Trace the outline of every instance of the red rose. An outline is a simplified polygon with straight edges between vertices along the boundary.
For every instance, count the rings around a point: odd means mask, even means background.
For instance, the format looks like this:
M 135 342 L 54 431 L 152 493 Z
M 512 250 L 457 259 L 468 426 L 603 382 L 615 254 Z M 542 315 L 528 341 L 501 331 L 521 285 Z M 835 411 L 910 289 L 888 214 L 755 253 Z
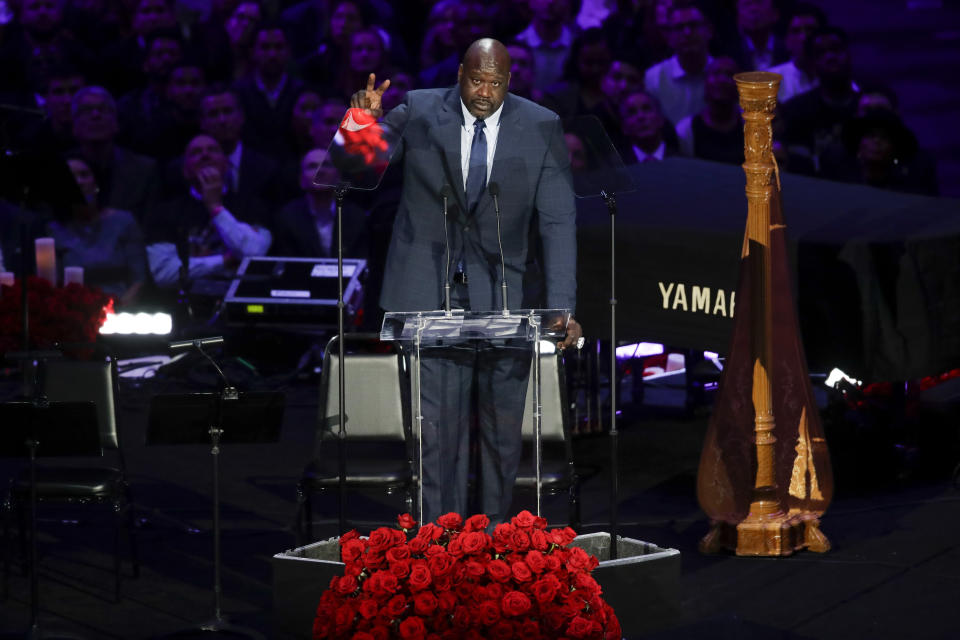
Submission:
M 454 627 L 462 630 L 467 628 L 471 625 L 472 617 L 470 610 L 465 605 L 459 605 L 454 609 L 453 618 L 453 623 Z
M 412 554 L 418 555 L 423 553 L 428 547 L 429 543 L 425 538 L 416 537 L 408 542 L 406 546 Z
M 520 528 L 527 529 L 532 528 L 536 522 L 536 517 L 532 515 L 529 511 L 525 510 L 519 513 L 511 519 L 511 523 L 515 526 Z
M 545 561 L 546 565 L 546 570 L 550 572 L 555 572 L 559 570 L 562 564 L 562 561 L 559 554 L 555 551 L 552 553 L 550 553 L 544 556 Z
M 390 632 L 388 627 L 382 625 L 378 625 L 373 627 L 369 631 L 372 636 L 373 636 L 374 640 L 388 640 Z
M 525 562 L 532 572 L 538 574 L 542 573 L 546 567 L 546 561 L 542 553 L 535 550 L 530 550 L 525 557 Z
M 486 529 L 490 522 L 489 518 L 483 514 L 477 514 L 467 519 L 463 531 L 466 532 L 483 531 Z
M 511 550 L 520 552 L 525 551 L 530 547 L 530 538 L 526 531 L 515 528 L 510 537 L 509 547 Z
M 409 575 L 411 566 L 411 560 L 402 560 L 392 563 L 391 563 L 389 571 L 393 575 L 400 579 L 402 579 Z
M 383 566 L 386 561 L 384 555 L 381 551 L 377 551 L 372 548 L 368 548 L 364 554 L 363 561 L 364 566 L 370 569 L 378 569 Z
M 596 558 L 588 554 L 582 549 L 575 547 L 570 550 L 570 554 L 566 561 L 567 568 L 572 571 L 591 571 L 598 563 Z
M 414 612 L 421 616 L 429 616 L 437 609 L 438 603 L 437 597 L 432 593 L 428 591 L 424 591 L 417 594 L 414 598 Z
M 619 621 L 617 617 L 611 608 L 608 614 L 608 620 L 604 634 L 604 640 L 622 640 L 622 630 Z
M 423 640 L 426 635 L 426 628 L 423 620 L 416 616 L 410 616 L 402 621 L 399 626 L 399 631 L 400 635 L 403 640 Z
M 447 545 L 447 552 L 456 558 L 460 558 L 463 554 L 462 546 L 462 542 L 459 535 L 451 539 Z
M 369 598 L 365 598 L 360 601 L 358 608 L 358 612 L 363 618 L 368 620 L 374 618 L 377 614 L 379 610 L 379 605 L 376 600 Z
M 577 573 L 573 579 L 573 586 L 578 590 L 587 594 L 587 596 L 592 597 L 601 594 L 601 589 L 598 583 L 588 573 Z
M 423 539 L 429 542 L 439 539 L 443 535 L 444 530 L 436 525 L 431 523 L 427 523 L 422 526 L 417 533 L 416 538 Z
M 432 575 L 437 576 L 445 576 L 451 572 L 456 563 L 455 559 L 449 554 L 442 551 L 442 547 L 437 547 L 441 549 L 440 553 L 433 555 L 427 559 L 427 564 Z
M 351 540 L 359 538 L 359 533 L 355 529 L 347 532 L 340 536 L 339 541 L 341 547 Z
M 502 610 L 505 615 L 512 616 L 519 616 L 528 612 L 531 608 L 531 602 L 529 598 L 526 594 L 519 591 L 511 591 L 502 597 L 501 604 Z
M 452 587 L 454 583 L 452 575 L 448 574 L 434 578 L 433 583 L 433 587 L 436 592 L 442 592 L 449 591 Z
M 447 553 L 446 549 L 441 545 L 430 545 L 426 550 L 424 554 L 426 558 L 431 557 L 435 555 Z
M 497 559 L 490 562 L 487 566 L 487 572 L 493 580 L 503 583 L 511 579 L 512 575 L 511 567 L 505 561 Z
M 482 590 L 482 597 L 479 592 L 481 588 L 478 588 L 478 599 L 482 599 L 484 598 L 495 601 L 499 601 L 503 596 L 505 592 L 505 588 L 499 583 L 490 583 Z
M 339 633 L 345 632 L 352 623 L 355 617 L 355 613 L 352 607 L 349 604 L 345 604 L 337 608 L 334 614 L 336 628 Z
M 497 603 L 488 600 L 480 603 L 477 606 L 475 610 L 478 618 L 481 623 L 486 626 L 491 626 L 497 622 L 500 618 L 500 608 Z
M 573 618 L 567 628 L 567 634 L 574 638 L 588 638 L 592 636 L 598 636 L 602 631 L 597 623 L 578 615 Z
M 369 546 L 374 552 L 385 553 L 388 548 L 394 545 L 395 542 L 393 534 L 394 530 L 389 529 L 385 527 L 380 527 L 372 532 L 369 537 Z
M 524 561 L 516 561 L 511 566 L 512 575 L 517 582 L 528 582 L 532 580 L 533 575 L 530 569 Z
M 398 579 L 392 574 L 384 572 L 380 572 L 374 575 L 380 575 L 380 587 L 381 593 L 379 594 L 384 596 L 393 594 L 397 591 L 399 584 Z
M 531 546 L 533 548 L 540 551 L 545 551 L 548 549 L 549 545 L 546 534 L 541 529 L 535 529 L 530 532 Z
M 559 581 L 553 574 L 549 574 L 533 583 L 531 588 L 531 592 L 538 603 L 543 604 L 550 602 L 555 597 L 561 586 Z
M 368 632 L 362 631 L 358 631 L 352 636 L 351 640 L 375 640 L 374 636 Z
M 487 547 L 489 540 L 488 535 L 480 531 L 461 534 L 458 539 L 460 540 L 462 549 L 464 554 L 469 555 L 477 554 L 483 552 Z
M 459 514 L 452 512 L 440 516 L 437 520 L 437 524 L 444 529 L 449 530 L 460 530 L 463 522 L 462 518 Z
M 432 579 L 431 573 L 426 561 L 418 560 L 412 564 L 408 580 L 408 584 L 411 591 L 421 591 L 429 586 Z
M 523 622 L 519 630 L 520 637 L 526 639 L 536 639 L 541 638 L 541 630 L 537 621 L 528 619 Z M 616 640 L 623 640 L 619 638 Z
M 385 610 L 391 618 L 398 618 L 406 611 L 407 601 L 404 595 L 395 595 L 386 603 Z
M 438 600 L 438 609 L 443 612 L 446 613 L 452 612 L 456 606 L 457 600 L 456 596 L 452 593 L 448 591 L 444 591 L 437 594 Z
M 339 578 L 334 588 L 335 592 L 341 595 L 348 595 L 354 593 L 358 587 L 358 583 L 355 577 L 346 575 Z
M 506 523 L 502 523 L 495 526 L 493 537 L 495 549 L 499 554 L 508 549 L 510 543 L 510 539 L 514 529 L 513 525 Z
M 540 516 L 535 516 L 534 527 L 540 530 L 545 530 L 548 524 L 547 520 Z
M 350 564 L 358 561 L 362 555 L 365 548 L 364 542 L 358 539 L 352 539 L 344 543 L 341 540 L 341 555 L 342 561 L 346 564 Z
M 514 636 L 514 627 L 508 620 L 500 620 L 490 628 L 490 637 L 494 640 L 511 640 Z
M 411 555 L 409 547 L 405 545 L 399 545 L 391 548 L 385 554 L 387 560 L 392 563 L 409 559 Z
M 467 574 L 473 578 L 478 578 L 483 576 L 486 572 L 485 566 L 481 563 L 476 561 L 471 560 L 466 563 Z
M 397 518 L 397 523 L 400 528 L 404 530 L 410 530 L 415 528 L 418 522 L 409 514 L 400 514 Z
M 572 529 L 568 527 L 561 529 L 555 529 L 547 532 L 548 540 L 551 543 L 565 548 L 576 536 L 576 532 Z

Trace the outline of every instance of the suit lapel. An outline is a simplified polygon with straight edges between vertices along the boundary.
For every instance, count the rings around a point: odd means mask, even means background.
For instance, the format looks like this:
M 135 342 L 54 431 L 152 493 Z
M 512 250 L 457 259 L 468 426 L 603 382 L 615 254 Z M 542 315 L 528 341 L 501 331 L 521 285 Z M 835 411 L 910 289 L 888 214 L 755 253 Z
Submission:
M 461 163 L 461 138 L 462 118 L 459 93 L 456 89 L 450 89 L 442 107 L 437 116 L 437 128 L 430 133 L 443 152 L 446 175 L 455 195 L 455 199 L 460 211 L 458 218 L 462 221 L 464 217 L 466 198 Z

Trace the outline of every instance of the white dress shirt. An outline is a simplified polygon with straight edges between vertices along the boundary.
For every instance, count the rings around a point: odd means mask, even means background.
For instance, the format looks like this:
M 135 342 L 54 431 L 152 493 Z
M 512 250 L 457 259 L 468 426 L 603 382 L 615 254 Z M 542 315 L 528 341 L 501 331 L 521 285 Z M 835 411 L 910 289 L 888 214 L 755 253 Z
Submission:
M 472 115 L 461 100 L 461 104 L 464 121 L 461 131 L 461 164 L 464 190 L 466 189 L 473 138 L 475 131 L 474 123 L 478 119 Z M 484 119 L 484 131 L 487 147 L 486 169 L 487 168 L 486 182 L 489 183 L 490 176 L 498 138 L 500 117 L 502 113 L 503 104 L 492 114 Z
M 682 68 L 676 55 L 652 66 L 645 73 L 645 89 L 657 97 L 663 110 L 663 115 L 674 125 L 687 116 L 692 116 L 705 107 L 704 95 L 705 73 L 701 71 L 697 73 L 689 73 Z M 708 56 L 704 69 L 712 62 L 712 57 Z

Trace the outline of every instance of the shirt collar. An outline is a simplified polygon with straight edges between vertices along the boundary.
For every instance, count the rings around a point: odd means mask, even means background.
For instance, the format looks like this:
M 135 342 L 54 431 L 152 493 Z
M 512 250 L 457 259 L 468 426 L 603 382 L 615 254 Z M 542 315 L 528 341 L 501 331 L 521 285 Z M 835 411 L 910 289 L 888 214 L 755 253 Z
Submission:
M 477 118 L 471 114 L 461 99 L 461 108 L 464 121 L 464 127 L 469 130 L 472 129 Z M 489 116 L 483 120 L 489 126 L 494 126 L 498 128 L 503 108 L 503 102 L 498 109 Z
M 665 160 L 665 142 L 661 142 L 658 148 L 653 152 L 648 154 L 638 147 L 634 145 L 634 151 L 638 161 L 643 162 L 646 158 L 651 157 L 659 161 Z
M 678 56 L 674 55 L 666 61 L 668 68 L 669 77 L 676 79 L 689 75 L 687 71 L 683 69 L 679 62 Z M 704 70 L 713 61 L 713 57 L 708 54 L 704 66 Z M 702 74 L 703 70 L 699 73 Z
M 516 37 L 519 40 L 524 41 L 533 49 L 545 46 L 556 48 L 564 48 L 569 49 L 573 41 L 573 35 L 571 30 L 565 24 L 562 28 L 561 35 L 556 41 L 549 43 L 545 43 L 536 31 L 532 23 Z
M 228 155 L 228 159 L 232 168 L 237 169 L 239 168 L 242 156 L 242 142 L 238 141 L 233 152 Z

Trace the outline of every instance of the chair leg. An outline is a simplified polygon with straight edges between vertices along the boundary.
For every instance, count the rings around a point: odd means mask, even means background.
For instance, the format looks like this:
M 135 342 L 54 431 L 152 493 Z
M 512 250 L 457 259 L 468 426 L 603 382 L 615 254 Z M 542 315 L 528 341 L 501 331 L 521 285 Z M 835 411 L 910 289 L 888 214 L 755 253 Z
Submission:
M 126 504 L 127 520 L 127 526 L 132 568 L 132 576 L 139 579 L 140 573 L 140 569 L 136 535 L 135 506 L 130 497 L 128 491 Z

